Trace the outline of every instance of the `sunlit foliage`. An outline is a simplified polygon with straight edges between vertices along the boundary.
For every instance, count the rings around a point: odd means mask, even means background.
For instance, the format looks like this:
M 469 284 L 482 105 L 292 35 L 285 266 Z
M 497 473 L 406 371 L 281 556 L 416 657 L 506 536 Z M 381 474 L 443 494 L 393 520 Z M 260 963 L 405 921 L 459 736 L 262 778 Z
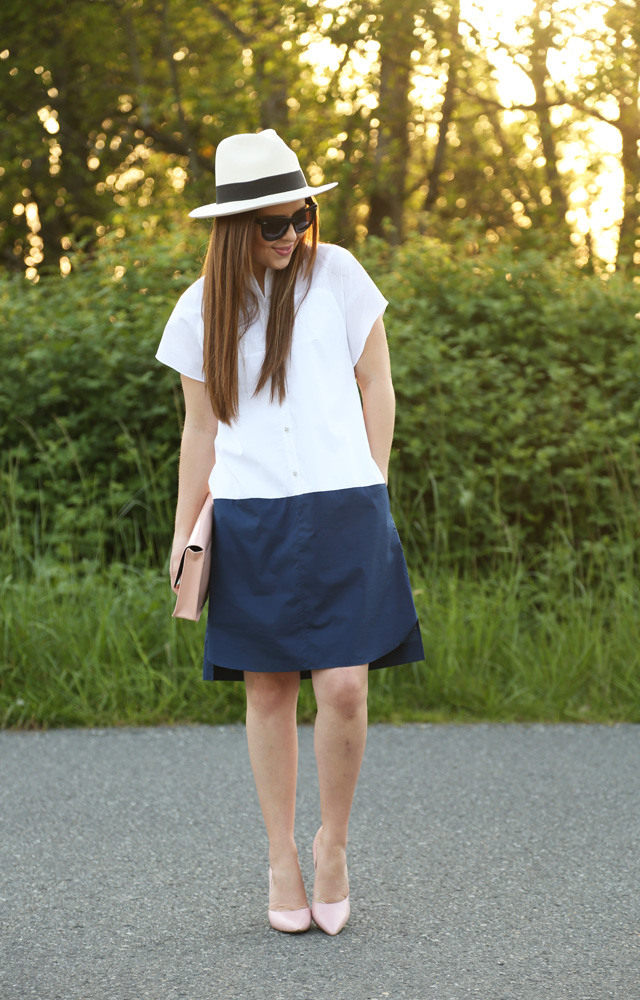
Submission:
M 574 245 L 577 264 L 600 267 L 615 260 L 620 229 L 619 263 L 633 263 L 637 254 L 640 116 L 638 112 L 638 13 L 632 0 L 521 0 L 508 6 L 492 0 L 442 0 L 426 6 L 415 0 L 254 0 L 102 0 L 32 1 L 5 0 L 2 11 L 3 47 L 0 53 L 0 261 L 35 280 L 48 270 L 67 273 L 71 243 L 90 247 L 110 229 L 126 228 L 134 207 L 165 220 L 212 196 L 215 148 L 224 135 L 274 126 L 295 148 L 311 180 L 338 179 L 341 185 L 324 207 L 325 234 L 350 245 L 369 232 L 399 243 L 413 231 L 444 238 L 458 219 L 471 219 L 482 227 L 489 245 L 507 241 L 521 247 Z

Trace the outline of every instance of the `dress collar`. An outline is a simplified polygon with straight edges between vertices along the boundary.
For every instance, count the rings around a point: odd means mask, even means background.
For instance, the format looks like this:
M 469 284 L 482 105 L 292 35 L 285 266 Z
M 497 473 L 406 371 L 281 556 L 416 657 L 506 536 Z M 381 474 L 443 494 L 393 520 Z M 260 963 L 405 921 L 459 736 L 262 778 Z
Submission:
M 265 275 L 265 287 L 264 294 L 254 274 L 252 277 L 252 287 L 257 296 L 260 301 L 267 301 L 270 299 L 273 281 L 273 268 L 267 268 Z

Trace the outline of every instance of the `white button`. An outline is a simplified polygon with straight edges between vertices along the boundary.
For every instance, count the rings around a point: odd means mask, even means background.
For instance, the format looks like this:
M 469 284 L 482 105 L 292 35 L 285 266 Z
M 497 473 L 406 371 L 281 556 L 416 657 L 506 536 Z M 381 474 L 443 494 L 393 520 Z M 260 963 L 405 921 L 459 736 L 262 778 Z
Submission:
M 285 432 L 289 432 L 290 430 L 291 429 L 287 426 L 285 426 L 284 429 Z
M 296 477 L 298 476 L 298 472 L 297 471 L 293 471 L 292 474 L 295 478 Z

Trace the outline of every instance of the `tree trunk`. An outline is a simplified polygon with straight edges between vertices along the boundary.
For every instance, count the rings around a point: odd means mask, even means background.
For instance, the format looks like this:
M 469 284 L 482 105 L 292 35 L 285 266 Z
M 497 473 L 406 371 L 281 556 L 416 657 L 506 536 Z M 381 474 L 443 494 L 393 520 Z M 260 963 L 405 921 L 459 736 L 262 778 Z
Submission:
M 455 97 L 457 81 L 457 59 L 460 48 L 459 25 L 459 2 L 452 3 L 450 20 L 451 26 L 451 36 L 449 41 L 448 74 L 441 114 L 435 153 L 428 179 L 428 189 L 423 208 L 428 211 L 433 209 L 439 193 L 439 179 L 444 167 L 444 161 L 447 143 L 447 134 L 455 106 Z
M 638 107 L 638 88 L 640 84 L 640 13 L 637 6 L 622 4 L 611 9 L 606 21 L 615 33 L 615 53 L 624 53 L 622 64 L 617 65 L 612 88 L 618 102 L 619 116 L 616 124 L 620 132 L 622 143 L 621 160 L 624 178 L 623 201 L 623 217 L 619 233 L 617 263 L 622 266 L 631 266 L 640 262 L 640 233 L 639 204 L 637 199 L 640 195 L 640 115 Z M 634 39 L 634 48 L 624 44 L 629 37 Z
M 549 50 L 552 46 L 556 28 L 553 21 L 553 10 L 549 0 L 538 0 L 530 23 L 532 38 L 531 48 L 529 53 L 530 69 L 529 75 L 534 88 L 540 137 L 545 163 L 545 172 L 551 196 L 551 207 L 553 218 L 548 221 L 567 229 L 566 216 L 568 205 L 559 174 L 553 127 L 547 102 L 547 92 L 545 84 L 548 79 L 547 59 Z M 549 20 L 547 24 L 542 24 L 541 13 L 549 13 Z
M 624 177 L 624 188 L 623 217 L 620 229 L 617 259 L 619 264 L 630 265 L 634 263 L 634 255 L 640 251 L 636 241 L 640 239 L 640 229 L 637 197 L 640 192 L 640 161 L 638 154 L 640 139 L 640 125 L 636 102 L 628 106 L 621 101 L 619 119 L 617 123 L 622 139 L 622 162 Z
M 380 75 L 379 106 L 376 113 L 379 123 L 374 158 L 374 174 L 370 197 L 369 234 L 389 237 L 392 243 L 401 243 L 403 236 L 403 216 L 409 149 L 408 124 L 409 116 L 409 93 L 411 69 L 411 52 L 415 48 L 413 3 L 409 0 L 380 0 L 382 19 L 377 37 L 380 43 Z M 390 223 L 391 232 L 386 232 Z
M 166 61 L 167 61 L 178 118 L 178 130 L 187 147 L 191 168 L 194 176 L 197 180 L 200 175 L 200 170 L 197 153 L 197 145 L 183 107 L 176 62 L 173 58 L 174 47 L 172 43 L 169 22 L 169 0 L 162 0 L 161 17 L 161 39 Z

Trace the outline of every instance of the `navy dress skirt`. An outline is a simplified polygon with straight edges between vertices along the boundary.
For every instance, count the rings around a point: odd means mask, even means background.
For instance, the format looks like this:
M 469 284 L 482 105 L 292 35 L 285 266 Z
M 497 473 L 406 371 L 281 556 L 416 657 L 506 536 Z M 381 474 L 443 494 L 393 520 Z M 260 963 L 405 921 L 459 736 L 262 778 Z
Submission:
M 270 672 L 300 671 L 307 678 L 311 670 L 369 663 L 371 669 L 424 659 L 423 648 L 402 548 L 389 509 L 387 488 L 383 485 L 308 494 L 276 500 L 215 501 L 211 583 L 204 656 L 204 679 L 243 680 L 242 670 Z

